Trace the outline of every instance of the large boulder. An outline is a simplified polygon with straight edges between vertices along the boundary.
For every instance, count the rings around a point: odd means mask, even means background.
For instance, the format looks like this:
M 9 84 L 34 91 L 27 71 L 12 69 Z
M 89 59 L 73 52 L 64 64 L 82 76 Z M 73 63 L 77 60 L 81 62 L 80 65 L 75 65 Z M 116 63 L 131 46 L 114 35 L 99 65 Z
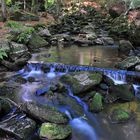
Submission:
M 102 110 L 103 108 L 103 102 L 102 104 L 103 99 L 102 95 L 99 93 L 95 93 L 95 94 L 90 104 L 90 110 L 94 112 L 98 112 Z
M 120 99 L 126 101 L 130 101 L 134 99 L 134 90 L 132 85 L 127 84 L 124 84 L 120 85 L 114 85 L 109 88 L 109 94 L 115 95 Z
M 140 27 L 140 9 L 138 9 L 140 8 L 136 9 L 136 6 L 135 9 L 131 9 L 128 13 L 128 19 L 130 22 L 134 22 L 137 27 Z M 139 6 L 138 4 L 137 6 Z
M 39 21 L 39 17 L 31 13 L 21 11 L 17 11 L 15 12 L 10 15 L 10 19 L 16 21 Z
M 109 7 L 109 14 L 112 15 L 110 16 L 114 18 L 118 17 L 125 12 L 126 8 L 125 7 L 125 3 L 123 0 L 122 2 L 118 2 L 110 5 L 112 6 Z
M 23 114 L 17 114 L 19 115 L 14 114 L 12 117 L 10 117 L 7 119 L 0 122 L 0 134 L 4 133 L 3 132 L 5 133 L 13 136 L 19 140 L 25 140 L 27 139 L 32 135 L 36 128 L 36 124 L 35 121 L 34 121 L 31 119 L 25 116 L 27 115 Z
M 51 140 L 61 140 L 65 139 L 70 136 L 70 135 L 72 132 L 71 127 L 68 125 L 61 125 L 50 123 L 44 123 L 41 125 L 40 132 L 40 138 Z
M 10 51 L 10 44 L 8 40 L 0 40 L 0 49 L 1 49 L 5 50 L 8 54 Z
M 26 102 L 24 105 L 24 110 L 29 114 L 35 118 L 43 122 L 49 121 L 50 122 L 58 124 L 63 124 L 68 122 L 68 120 L 67 116 L 59 111 L 54 107 L 47 105 L 43 105 L 32 102 Z
M 28 46 L 30 50 L 38 50 L 43 47 L 46 47 L 48 44 L 48 42 L 40 36 L 35 33 L 33 34 L 32 35 L 29 41 Z
M 75 114 L 79 116 L 83 116 L 84 115 L 84 111 L 82 106 L 72 97 L 68 94 L 68 90 L 66 90 L 66 89 L 62 83 L 57 83 L 56 85 L 52 85 L 50 86 L 49 84 L 49 88 L 47 87 L 41 88 L 36 91 L 36 96 L 44 96 L 45 99 L 46 97 L 47 102 L 48 100 L 50 104 L 56 104 L 61 106 L 61 105 L 65 106 L 69 106 L 70 107 L 69 110 L 70 112 L 74 112 Z
M 140 72 L 140 65 L 136 65 L 135 68 L 136 71 Z
M 46 28 L 47 29 L 44 29 L 40 31 L 39 32 L 38 34 L 43 37 L 50 37 L 51 35 L 50 31 Z
M 106 45 L 113 45 L 114 43 L 114 42 L 113 38 L 109 37 L 103 37 L 101 38 L 105 46 Z
M 25 56 L 25 53 L 29 53 L 28 50 L 27 46 L 23 45 L 25 44 L 21 44 L 14 42 L 10 42 L 10 51 L 11 49 L 9 57 L 14 61 L 18 59 L 24 54 Z
M 70 85 L 74 94 L 84 93 L 84 92 L 88 91 L 94 87 L 95 86 L 99 84 L 100 84 L 100 83 L 102 80 L 102 74 L 98 73 L 94 72 L 96 73 L 80 72 L 78 73 L 74 73 L 70 75 L 65 75 L 61 77 L 61 81 L 65 83 Z
M 121 69 L 129 69 L 134 67 L 138 64 L 140 63 L 140 58 L 136 56 L 132 56 L 128 57 L 124 60 L 123 61 L 118 63 L 116 66 L 117 67 Z
M 119 43 L 119 51 L 123 54 L 124 54 L 128 55 L 130 51 L 130 50 L 134 49 L 134 48 L 130 41 L 126 40 L 120 40 Z

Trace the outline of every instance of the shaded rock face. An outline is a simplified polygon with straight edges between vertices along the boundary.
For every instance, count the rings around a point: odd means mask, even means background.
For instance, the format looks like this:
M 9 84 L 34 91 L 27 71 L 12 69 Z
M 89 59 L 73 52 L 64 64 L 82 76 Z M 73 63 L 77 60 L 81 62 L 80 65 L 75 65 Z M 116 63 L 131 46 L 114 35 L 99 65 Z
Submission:
M 140 72 L 140 65 L 137 65 L 135 68 L 135 70 Z
M 132 101 L 134 98 L 134 90 L 132 86 L 133 85 L 124 84 L 122 85 L 115 85 L 110 87 L 109 89 L 109 93 L 116 96 L 117 97 L 122 100 L 127 101 Z
M 12 107 L 12 106 L 7 100 L 0 98 L 0 117 L 2 117 L 8 113 L 9 113 Z
M 11 14 L 10 17 L 11 20 L 18 21 L 39 21 L 39 17 L 33 14 L 25 12 L 16 11 L 16 12 Z
M 0 96 L 3 97 L 7 97 L 11 99 L 11 100 L 15 100 L 13 99 L 16 98 L 16 94 L 18 94 L 18 92 L 19 92 L 21 87 L 17 85 L 16 86 L 12 85 L 13 86 L 8 85 L 5 83 L 1 85 L 0 86 Z
M 24 54 L 25 56 L 25 53 L 29 53 L 28 50 L 28 49 L 25 45 L 14 42 L 11 42 L 10 44 L 10 48 L 11 52 L 10 50 L 10 55 L 9 55 L 12 60 L 14 61 L 19 58 Z
M 43 47 L 46 47 L 48 44 L 48 42 L 40 36 L 34 33 L 34 35 L 33 33 L 29 41 L 28 46 L 30 50 L 38 50 Z
M 68 125 L 59 125 L 51 123 L 43 123 L 40 130 L 40 138 L 52 140 L 57 140 L 55 139 L 60 140 L 66 139 L 69 135 L 70 137 L 70 135 L 72 131 L 71 132 L 71 127 Z
M 10 44 L 7 40 L 3 40 L 1 41 L 0 42 L 0 49 L 4 49 L 5 51 L 9 53 L 10 51 Z
M 48 29 L 45 29 L 41 30 L 38 34 L 43 37 L 50 37 L 51 35 L 50 31 Z
M 24 54 L 18 59 L 17 58 L 15 62 L 11 62 L 6 60 L 2 60 L 1 63 L 1 64 L 7 68 L 9 70 L 15 71 L 20 70 L 26 63 L 27 65 L 27 61 L 31 58 L 31 54 L 29 52 Z
M 65 75 L 61 77 L 61 81 L 65 83 L 70 85 L 74 94 L 77 94 L 85 92 L 91 89 L 95 86 L 99 84 L 102 80 L 102 75 L 98 73 L 92 73 L 84 72 L 80 72 L 82 73 L 78 73 L 70 75 Z
M 109 9 L 109 14 L 110 14 L 112 18 L 114 18 L 118 17 L 125 12 L 126 7 L 125 6 L 125 2 L 118 2 L 118 3 L 111 5 Z
M 114 42 L 113 38 L 109 37 L 102 37 L 102 39 L 105 45 L 113 45 L 114 43 Z
M 139 46 L 140 44 L 140 38 L 139 40 L 140 36 L 140 27 L 136 28 L 134 33 L 132 34 L 131 35 L 131 39 L 133 43 L 137 46 Z
M 140 27 L 140 9 L 133 9 L 135 10 L 130 10 L 128 13 L 128 18 L 129 22 L 135 22 L 135 25 L 138 27 Z M 137 6 L 138 6 L 138 5 L 137 4 Z
M 124 54 L 128 55 L 131 49 L 132 50 L 134 48 L 130 41 L 126 40 L 120 40 L 119 43 L 119 51 L 123 54 Z
M 36 127 L 36 123 L 34 121 L 27 117 L 26 116 L 25 114 L 17 114 L 19 115 L 14 115 L 10 118 L 6 120 L 1 121 L 0 124 L 0 133 L 6 132 L 4 133 L 11 135 L 16 138 L 20 140 L 25 140 L 34 132 Z
M 35 118 L 39 120 L 44 122 L 47 121 L 58 124 L 63 124 L 68 122 L 68 119 L 66 115 L 60 112 L 54 107 L 48 106 L 50 105 L 37 105 L 36 103 L 32 102 L 26 102 L 24 105 L 24 110 L 29 114 Z
M 135 65 L 139 64 L 140 62 L 140 58 L 136 56 L 132 56 L 128 57 L 124 60 L 116 65 L 116 67 L 117 67 L 121 69 L 129 69 L 135 67 Z

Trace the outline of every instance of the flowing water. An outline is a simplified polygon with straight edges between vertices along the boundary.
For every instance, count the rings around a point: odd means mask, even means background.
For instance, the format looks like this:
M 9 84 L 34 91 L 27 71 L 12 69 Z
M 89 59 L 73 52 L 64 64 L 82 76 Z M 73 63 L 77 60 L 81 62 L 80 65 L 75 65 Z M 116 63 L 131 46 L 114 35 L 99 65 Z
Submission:
M 122 125 L 120 124 L 115 124 L 115 125 L 110 123 L 105 113 L 94 114 L 88 111 L 88 106 L 78 97 L 73 95 L 73 94 L 69 86 L 66 85 L 68 92 L 70 98 L 74 98 L 75 99 L 77 103 L 81 105 L 84 111 L 84 115 L 82 116 L 76 115 L 73 109 L 72 109 L 68 106 L 63 106 L 57 104 L 59 103 L 53 103 L 49 102 L 46 98 L 40 96 L 36 96 L 33 94 L 37 89 L 42 87 L 43 88 L 52 83 L 55 83 L 62 75 L 67 73 L 70 71 L 80 71 L 78 70 L 87 71 L 100 71 L 112 79 L 113 79 L 116 84 L 120 84 L 127 83 L 127 76 L 132 76 L 140 77 L 140 74 L 136 72 L 126 71 L 122 70 L 122 71 L 100 68 L 84 66 L 68 65 L 66 65 L 58 63 L 49 63 L 45 64 L 39 63 L 31 63 L 27 65 L 28 66 L 17 73 L 21 75 L 25 78 L 31 77 L 35 77 L 36 78 L 38 82 L 28 83 L 26 83 L 23 87 L 21 91 L 21 97 L 23 101 L 27 101 L 34 100 L 38 101 L 40 103 L 47 104 L 45 103 L 52 105 L 56 107 L 61 111 L 65 113 L 69 118 L 70 119 L 69 123 L 72 127 L 73 131 L 71 140 L 87 140 L 85 139 L 92 140 L 119 140 L 132 140 L 138 140 L 139 138 L 139 132 L 140 128 L 137 122 L 138 121 L 132 121 Z M 136 95 L 139 96 L 140 94 L 140 89 L 139 83 L 135 84 L 134 83 L 134 87 Z M 44 73 L 41 68 L 44 65 L 49 68 L 48 72 Z
M 70 72 L 83 71 L 99 71 L 111 78 L 117 84 L 123 84 L 129 82 L 129 79 L 133 80 L 133 86 L 137 97 L 140 97 L 140 83 L 136 79 L 140 77 L 140 73 L 122 70 L 108 69 L 109 68 L 114 68 L 114 59 L 116 62 L 120 60 L 116 47 L 112 48 L 108 47 L 104 49 L 97 46 L 98 47 L 92 48 L 93 47 L 87 48 L 62 48 L 54 47 L 49 50 L 45 50 L 38 54 L 34 54 L 32 58 L 27 66 L 21 70 L 16 73 L 27 79 L 29 77 L 33 77 L 37 80 L 32 83 L 26 82 L 28 83 L 23 84 L 18 96 L 18 97 L 22 102 L 26 102 L 34 100 L 39 103 L 46 104 L 57 107 L 58 109 L 66 114 L 70 120 L 69 123 L 72 127 L 73 133 L 72 131 L 72 136 L 71 140 L 119 140 L 140 140 L 139 131 L 140 131 L 139 122 L 135 120 L 129 122 L 125 124 L 111 124 L 105 111 L 98 114 L 95 114 L 88 111 L 88 107 L 86 103 L 80 98 L 74 95 L 73 94 L 70 87 L 66 85 L 68 92 L 69 98 L 73 98 L 82 108 L 84 113 L 83 115 L 77 115 L 74 109 L 67 105 L 60 105 L 56 101 L 55 103 L 48 100 L 42 96 L 36 96 L 34 93 L 39 89 L 46 90 L 50 84 L 57 82 L 61 76 Z M 44 66 L 47 68 L 47 72 L 42 71 L 42 66 Z M 44 63 L 46 62 L 59 62 L 57 63 Z M 88 66 L 81 66 L 86 65 Z M 96 67 L 89 67 L 94 66 Z

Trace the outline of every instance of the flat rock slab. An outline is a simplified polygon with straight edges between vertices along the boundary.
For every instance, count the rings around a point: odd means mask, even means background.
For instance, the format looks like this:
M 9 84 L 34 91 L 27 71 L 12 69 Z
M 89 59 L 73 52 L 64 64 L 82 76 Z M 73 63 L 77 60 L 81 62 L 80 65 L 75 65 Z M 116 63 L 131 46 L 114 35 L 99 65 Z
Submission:
M 98 73 L 92 73 L 84 72 L 80 72 L 78 73 L 74 73 L 70 75 L 66 75 L 62 76 L 60 80 L 65 83 L 71 86 L 72 90 L 74 94 L 78 94 L 84 92 L 85 92 L 91 89 L 95 86 L 99 84 L 100 84 L 100 83 L 102 80 L 102 74 Z
M 47 105 L 43 105 L 32 102 L 26 102 L 24 105 L 25 109 L 24 110 L 29 114 L 35 118 L 43 122 L 50 122 L 58 124 L 63 124 L 68 122 L 68 120 L 67 116 L 59 111 L 54 107 Z
M 134 67 L 135 67 L 135 65 L 140 63 L 140 58 L 136 56 L 130 56 L 132 57 L 127 57 L 126 59 L 119 63 L 118 63 L 116 67 L 120 68 L 121 69 L 128 69 Z

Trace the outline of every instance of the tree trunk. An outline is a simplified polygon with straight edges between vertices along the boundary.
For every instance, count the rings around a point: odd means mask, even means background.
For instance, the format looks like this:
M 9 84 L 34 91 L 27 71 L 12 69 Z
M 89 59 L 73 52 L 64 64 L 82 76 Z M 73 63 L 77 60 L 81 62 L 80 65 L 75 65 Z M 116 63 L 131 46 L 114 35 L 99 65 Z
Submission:
M 24 0 L 24 10 L 26 10 L 26 0 Z
M 37 13 L 38 11 L 38 0 L 32 0 L 32 5 L 31 10 L 33 13 Z
M 1 4 L 2 14 L 3 21 L 4 23 L 7 19 L 6 7 L 6 3 L 5 0 L 1 0 Z

